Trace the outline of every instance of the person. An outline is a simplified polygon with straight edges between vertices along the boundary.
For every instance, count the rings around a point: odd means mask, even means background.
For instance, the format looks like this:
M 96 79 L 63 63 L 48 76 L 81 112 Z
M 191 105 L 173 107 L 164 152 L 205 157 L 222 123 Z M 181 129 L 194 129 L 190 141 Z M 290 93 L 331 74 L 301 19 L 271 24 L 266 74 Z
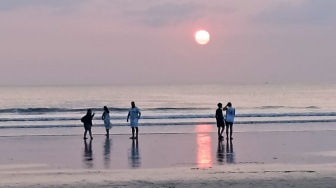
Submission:
M 106 137 L 109 138 L 109 130 L 112 128 L 110 120 L 109 109 L 105 106 L 103 107 L 104 111 L 102 115 L 102 119 L 104 122 L 105 127 L 106 131 Z
M 87 133 L 88 130 L 89 132 L 89 133 L 92 141 L 92 139 L 93 139 L 91 130 L 92 124 L 92 120 L 95 114 L 94 112 L 92 115 L 92 111 L 93 110 L 89 109 L 87 110 L 87 114 L 81 118 L 82 123 L 83 122 L 85 130 L 83 139 L 87 139 L 86 135 Z
M 129 138 L 132 139 L 137 139 L 138 137 L 138 119 L 140 119 L 141 114 L 140 109 L 135 106 L 135 102 L 133 100 L 131 103 L 131 109 L 130 107 L 129 112 L 127 118 L 127 122 L 128 122 L 130 118 L 130 125 L 132 129 L 132 137 Z M 136 132 L 136 136 L 134 136 L 135 130 Z
M 222 108 L 222 103 L 218 103 L 217 105 L 218 107 L 215 114 L 217 124 L 218 132 L 218 139 L 223 139 L 223 136 L 222 135 L 224 131 L 225 126 L 224 122 L 224 118 Z
M 233 108 L 231 102 L 229 102 L 223 109 L 223 111 L 226 111 L 226 118 L 225 116 L 226 122 L 226 139 L 228 139 L 228 130 L 230 127 L 230 140 L 234 139 L 233 138 L 232 135 L 233 129 L 232 131 L 233 125 L 235 114 L 235 108 Z

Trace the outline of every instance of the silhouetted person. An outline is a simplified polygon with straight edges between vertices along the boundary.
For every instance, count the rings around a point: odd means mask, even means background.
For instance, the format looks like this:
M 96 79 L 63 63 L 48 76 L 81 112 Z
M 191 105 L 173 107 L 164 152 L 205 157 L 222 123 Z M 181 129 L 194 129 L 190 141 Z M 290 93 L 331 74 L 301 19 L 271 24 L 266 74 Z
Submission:
M 104 144 L 104 163 L 106 168 L 109 168 L 110 164 L 110 163 L 111 159 L 110 161 L 111 146 L 111 140 L 108 138 L 106 138 Z
M 233 129 L 233 125 L 235 114 L 235 108 L 233 108 L 231 102 L 229 102 L 223 109 L 223 111 L 226 111 L 226 119 L 225 117 L 226 123 L 226 139 L 228 139 L 228 130 L 230 127 L 230 140 L 232 140 L 233 139 L 232 134 L 233 130 L 231 129 Z
M 93 139 L 91 130 L 92 124 L 92 120 L 95 114 L 93 113 L 92 115 L 92 111 L 93 110 L 89 109 L 88 108 L 87 113 L 83 118 L 82 116 L 81 120 L 84 124 L 85 131 L 84 133 L 84 137 L 82 138 L 87 139 L 86 135 L 88 130 L 92 141 L 92 139 Z
M 235 156 L 233 148 L 232 140 L 230 140 L 230 145 L 228 140 L 227 139 L 226 148 L 226 159 L 227 163 L 232 164 L 230 163 L 235 163 Z
M 106 137 L 109 138 L 109 131 L 112 127 L 111 125 L 109 111 L 107 107 L 105 106 L 103 107 L 104 111 L 102 115 L 102 119 L 104 122 L 105 127 L 106 131 Z
M 138 121 L 140 118 L 141 114 L 140 109 L 135 106 L 135 102 L 131 102 L 131 109 L 130 107 L 129 112 L 127 118 L 127 122 L 128 122 L 130 118 L 130 125 L 132 129 L 132 137 L 129 138 L 132 139 L 137 139 L 138 137 Z M 135 130 L 136 132 L 136 137 L 135 134 Z
M 224 150 L 225 148 L 223 143 L 222 140 L 218 140 L 217 153 L 217 158 L 218 164 L 223 164 L 224 160 Z
M 83 161 L 85 162 L 86 166 L 92 168 L 93 165 L 92 160 L 93 162 L 92 147 L 92 140 L 90 140 L 89 145 L 88 145 L 86 140 L 84 140 L 84 152 Z
M 218 132 L 218 139 L 222 139 L 223 137 L 222 135 L 225 127 L 224 120 L 224 118 L 222 108 L 222 103 L 218 103 L 217 105 L 218 107 L 215 114 L 217 124 Z
M 130 151 L 130 155 L 129 157 L 131 164 L 132 167 L 139 167 L 141 163 L 140 157 L 139 148 L 138 140 L 133 139 L 132 142 L 132 146 Z

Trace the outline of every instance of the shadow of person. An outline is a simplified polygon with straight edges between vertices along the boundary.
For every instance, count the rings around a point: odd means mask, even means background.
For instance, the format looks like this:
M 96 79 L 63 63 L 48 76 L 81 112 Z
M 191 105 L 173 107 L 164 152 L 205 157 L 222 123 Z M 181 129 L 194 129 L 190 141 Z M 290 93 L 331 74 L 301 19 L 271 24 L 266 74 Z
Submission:
M 224 150 L 225 148 L 223 143 L 222 140 L 218 140 L 217 153 L 217 161 L 219 165 L 222 165 L 224 162 Z
M 92 168 L 93 166 L 93 159 L 92 144 L 92 140 L 89 141 L 89 143 L 88 145 L 87 140 L 84 140 L 84 148 L 83 161 L 87 168 Z
M 132 139 L 132 143 L 131 148 L 129 151 L 129 157 L 128 157 L 130 164 L 131 167 L 134 168 L 140 167 L 141 163 L 141 159 L 139 149 L 139 143 L 137 139 Z
M 228 141 L 227 139 L 226 148 L 226 162 L 229 164 L 235 163 L 235 154 L 233 148 L 232 140 Z M 230 141 L 230 145 L 229 143 Z
M 104 147 L 103 153 L 104 159 L 104 164 L 105 168 L 109 168 L 110 167 L 110 163 L 111 161 L 110 156 L 111 150 L 112 140 L 107 137 L 105 140 L 104 144 L 103 148 Z

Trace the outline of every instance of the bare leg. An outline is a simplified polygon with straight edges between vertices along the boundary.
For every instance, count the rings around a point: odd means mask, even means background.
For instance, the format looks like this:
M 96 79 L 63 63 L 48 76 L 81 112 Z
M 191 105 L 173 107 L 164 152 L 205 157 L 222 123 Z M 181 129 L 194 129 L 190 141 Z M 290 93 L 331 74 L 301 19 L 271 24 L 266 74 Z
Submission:
M 93 138 L 92 135 L 92 132 L 90 128 L 89 133 L 92 141 Z
M 132 128 L 132 135 L 131 139 L 134 139 L 135 128 L 133 126 Z
M 85 128 L 84 137 L 82 138 L 86 139 L 87 130 Z
M 224 131 L 225 127 L 225 126 L 223 127 L 221 127 L 221 133 L 220 131 L 221 138 Z
M 106 129 L 106 135 L 108 139 L 109 137 L 109 129 Z
M 136 137 L 134 138 L 138 138 L 138 127 L 134 128 L 136 129 Z

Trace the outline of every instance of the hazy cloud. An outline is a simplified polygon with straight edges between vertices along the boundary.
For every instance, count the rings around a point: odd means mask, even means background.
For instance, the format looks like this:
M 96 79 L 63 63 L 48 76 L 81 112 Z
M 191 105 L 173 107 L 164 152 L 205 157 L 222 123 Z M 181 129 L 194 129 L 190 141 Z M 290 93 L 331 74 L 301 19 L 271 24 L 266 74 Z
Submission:
M 5 11 L 14 10 L 18 8 L 29 7 L 34 7 L 39 6 L 43 7 L 62 8 L 68 9 L 69 8 L 85 2 L 88 0 L 0 0 L 0 11 Z
M 167 3 L 151 6 L 143 10 L 137 11 L 125 11 L 124 13 L 131 16 L 135 17 L 139 21 L 153 27 L 159 27 L 169 25 L 173 25 L 189 21 L 193 21 L 198 19 L 202 16 L 202 12 L 206 6 L 201 4 L 194 3 L 192 2 L 179 4 L 177 3 L 171 3 L 167 2 Z
M 264 11 L 257 16 L 257 20 L 269 23 L 282 24 L 312 24 L 314 25 L 336 23 L 336 0 L 306 0 L 301 3 L 296 5 L 287 3 L 288 4 L 280 4 L 275 8 Z

